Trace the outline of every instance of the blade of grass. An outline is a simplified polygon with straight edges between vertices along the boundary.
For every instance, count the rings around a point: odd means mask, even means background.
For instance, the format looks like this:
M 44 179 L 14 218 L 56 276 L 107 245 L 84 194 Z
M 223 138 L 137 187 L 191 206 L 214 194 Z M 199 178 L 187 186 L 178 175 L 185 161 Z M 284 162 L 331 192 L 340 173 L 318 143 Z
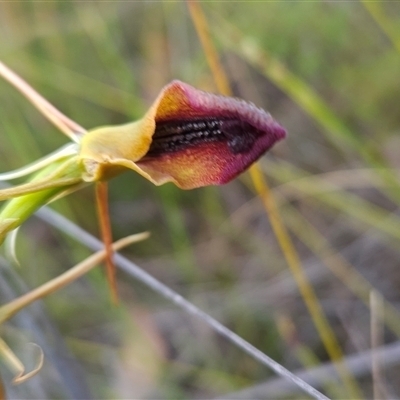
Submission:
M 394 213 L 386 210 L 381 207 L 361 198 L 360 196 L 348 192 L 342 193 L 339 187 L 316 176 L 311 176 L 304 171 L 288 163 L 273 164 L 266 162 L 263 165 L 263 169 L 266 174 L 281 182 L 285 182 L 292 181 L 291 187 L 300 193 L 305 197 L 307 201 L 318 201 L 323 204 L 341 211 L 377 230 L 385 235 L 391 245 L 398 250 L 398 241 L 400 238 L 400 218 Z
M 293 192 L 289 189 L 290 181 L 274 188 L 273 193 L 280 207 L 284 208 L 284 217 L 285 223 L 288 227 L 296 236 L 304 244 L 326 265 L 333 274 L 359 298 L 368 306 L 370 293 L 372 290 L 376 290 L 370 282 L 360 273 L 355 268 L 343 255 L 334 248 L 319 230 L 290 203 L 293 197 Z M 238 231 L 238 224 L 242 229 L 246 229 L 241 221 L 255 218 L 258 213 L 254 214 L 257 209 L 258 197 L 243 205 L 233 213 L 227 221 L 218 228 L 228 233 L 233 230 Z M 395 334 L 400 337 L 400 313 L 395 306 L 383 298 L 385 309 L 384 318 L 387 327 Z M 265 171 L 271 172 L 274 168 L 272 163 Z M 253 189 L 251 183 L 247 182 L 249 189 Z M 395 249 L 398 250 L 398 241 L 395 242 Z
M 0 173 L 0 181 L 7 181 L 15 179 L 26 176 L 41 169 L 62 158 L 78 154 L 77 153 L 77 146 L 74 144 L 68 144 L 53 152 L 32 163 L 25 166 L 16 170 L 4 173 Z
M 213 330 L 256 360 L 266 366 L 285 379 L 288 379 L 306 393 L 314 398 L 327 400 L 327 397 L 299 379 L 284 367 L 256 348 L 213 318 L 207 313 L 203 311 L 164 284 L 157 280 L 145 271 L 124 257 L 117 253 L 115 256 L 115 263 L 125 272 L 167 300 L 174 304 L 185 312 L 200 319 Z M 55 227 L 87 247 L 93 250 L 99 250 L 103 248 L 103 244 L 91 235 L 56 212 L 51 210 L 47 207 L 43 207 L 34 214 L 50 225 Z
M 268 398 L 282 398 L 287 399 L 292 398 L 298 394 L 297 388 L 280 378 L 274 378 L 264 383 L 250 387 L 239 392 L 227 394 L 218 398 L 220 400 L 243 400 L 265 398 L 265 394 L 268 394 Z M 311 384 L 316 387 L 321 387 L 327 379 L 337 379 L 336 369 L 333 363 L 327 363 L 310 370 L 303 369 L 295 371 L 297 375 Z M 355 376 L 367 379 L 366 375 L 371 374 L 372 360 L 372 351 L 368 350 L 361 353 L 346 357 L 345 363 Z M 400 342 L 398 341 L 388 345 L 380 347 L 376 349 L 376 354 L 382 361 L 382 367 L 390 369 L 400 364 Z
M 39 300 L 13 317 L 13 325 L 21 329 L 25 332 L 29 332 L 29 340 L 35 342 L 43 349 L 46 359 L 46 367 L 49 365 L 53 372 L 53 376 L 49 379 L 48 374 L 38 376 L 37 381 L 44 381 L 51 384 L 56 387 L 59 393 L 72 400 L 85 399 L 89 400 L 97 398 L 93 396 L 86 382 L 86 372 L 77 360 L 55 325 L 49 318 L 43 303 Z M 30 288 L 25 285 L 23 279 L 11 265 L 0 257 L 0 295 L 3 302 L 11 301 L 23 293 L 29 292 Z M 37 382 L 28 381 L 24 386 L 25 392 L 35 398 L 47 398 L 44 391 L 37 387 Z M 21 398 L 20 390 L 12 387 L 8 387 L 8 392 L 9 398 Z
M 188 282 L 196 280 L 198 268 L 196 268 L 196 259 L 191 245 L 190 234 L 187 230 L 183 211 L 181 203 L 180 205 L 181 193 L 178 193 L 176 188 L 171 185 L 165 185 L 164 187 L 158 188 L 159 196 L 162 204 L 164 217 L 169 233 L 170 240 L 174 251 L 175 263 L 178 266 L 182 276 Z
M 44 360 L 44 356 L 42 351 L 39 346 L 40 356 L 37 364 L 34 369 L 26 373 L 25 372 L 25 368 L 23 364 L 6 343 L 1 337 L 0 339 L 0 353 L 4 361 L 6 361 L 8 366 L 15 374 L 13 381 L 14 384 L 19 384 L 29 379 L 38 373 L 41 369 L 43 365 Z
M 35 301 L 56 291 L 77 279 L 95 267 L 107 256 L 107 250 L 103 250 L 97 252 L 59 276 L 47 282 L 39 287 L 0 307 L 0 325 L 10 318 L 22 309 Z M 145 239 L 149 237 L 148 232 L 138 234 L 129 236 L 115 242 L 112 246 L 113 251 L 116 251 L 128 245 Z
M 387 36 L 391 41 L 394 47 L 400 52 L 400 35 L 397 34 L 398 30 L 395 25 L 385 14 L 384 10 L 382 9 L 382 5 L 378 2 L 373 2 L 366 0 L 360 0 L 361 2 L 380 28 Z
M 285 222 L 294 234 L 323 262 L 336 277 L 342 281 L 344 285 L 363 301 L 368 306 L 369 304 L 369 294 L 374 288 L 368 280 L 362 275 L 338 252 L 332 247 L 327 239 L 303 216 L 293 207 L 287 204 L 285 207 Z M 383 298 L 385 306 L 385 313 L 384 317 L 386 325 L 400 338 L 400 312 L 391 304 Z M 279 201 L 284 201 L 277 190 L 276 195 Z
M 373 386 L 374 400 L 385 399 L 390 398 L 386 390 L 384 375 L 380 359 L 375 350 L 382 346 L 383 342 L 384 328 L 382 322 L 383 321 L 384 309 L 383 299 L 379 293 L 375 291 L 371 291 L 370 296 L 371 322 L 370 320 L 371 330 L 371 340 L 372 362 L 372 376 Z
M 28 194 L 36 193 L 36 192 L 59 187 L 65 187 L 74 185 L 82 182 L 82 179 L 78 177 L 74 178 L 62 178 L 55 180 L 49 181 L 45 180 L 36 182 L 29 182 L 25 184 L 18 185 L 18 186 L 0 190 L 0 202 L 6 200 L 13 198 L 22 196 Z
M 337 170 L 310 175 L 305 171 L 297 168 L 298 178 L 279 185 L 279 192 L 288 200 L 295 200 L 303 196 L 300 189 L 304 185 L 307 189 L 309 195 L 313 189 L 314 194 L 322 193 L 342 191 L 346 189 L 351 189 L 380 188 L 387 184 L 380 176 L 375 173 L 373 168 L 347 169 Z M 264 173 L 270 166 L 273 170 L 277 164 L 266 163 L 263 166 Z M 400 170 L 393 169 L 390 173 L 397 174 L 400 178 Z
M 295 279 L 303 299 L 306 304 L 318 332 L 332 361 L 337 363 L 338 372 L 342 380 L 345 384 L 350 394 L 355 398 L 363 398 L 356 383 L 347 369 L 340 361 L 344 357 L 340 346 L 319 302 L 317 297 L 302 268 L 300 259 L 296 251 L 279 213 L 277 205 L 273 199 L 272 194 L 269 188 L 265 183 L 265 178 L 262 174 L 261 170 L 252 168 L 250 171 L 256 192 L 263 202 L 264 206 L 267 210 L 271 225 L 279 242 L 288 264 Z
M 200 40 L 205 56 L 218 90 L 222 94 L 228 96 L 232 96 L 232 92 L 229 81 L 226 76 L 225 72 L 219 60 L 219 57 L 211 38 L 207 21 L 199 3 L 195 0 L 187 0 L 189 11 L 198 36 Z
M 289 316 L 284 314 L 280 314 L 276 316 L 275 320 L 278 330 L 288 346 L 305 369 L 317 368 L 321 363 L 317 356 L 310 348 L 299 341 L 297 330 L 293 322 Z M 327 393 L 329 393 L 331 398 L 343 398 L 344 394 L 341 387 L 328 378 L 322 385 Z
M 320 305 L 316 295 L 303 270 L 301 264 L 299 257 L 281 218 L 272 194 L 258 164 L 256 162 L 250 169 L 250 175 L 256 190 L 262 200 L 273 230 L 286 261 L 295 279 L 303 299 L 310 313 L 316 328 L 332 361 L 337 361 L 337 366 L 339 374 L 349 393 L 353 398 L 363 398 L 356 382 L 351 376 L 348 370 L 338 361 L 343 358 L 343 354 L 339 344 Z M 224 70 L 218 59 L 218 55 L 212 42 L 209 32 L 207 21 L 197 0 L 188 0 L 187 2 L 192 20 L 195 26 L 217 87 L 220 92 L 225 95 L 232 95 L 232 91 Z

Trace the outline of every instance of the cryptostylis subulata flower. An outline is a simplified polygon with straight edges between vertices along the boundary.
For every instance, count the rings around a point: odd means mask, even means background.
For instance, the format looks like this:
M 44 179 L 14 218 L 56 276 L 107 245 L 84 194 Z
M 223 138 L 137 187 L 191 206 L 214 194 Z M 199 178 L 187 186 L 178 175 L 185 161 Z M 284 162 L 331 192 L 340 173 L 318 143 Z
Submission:
M 16 228 L 38 208 L 55 198 L 71 192 L 86 182 L 94 182 L 105 181 L 129 169 L 133 170 L 157 185 L 171 181 L 184 190 L 209 185 L 215 185 L 227 183 L 241 173 L 277 142 L 285 137 L 285 130 L 266 112 L 249 103 L 239 99 L 212 94 L 198 90 L 187 84 L 179 81 L 173 81 L 162 89 L 159 95 L 142 119 L 125 125 L 101 127 L 77 135 L 77 145 L 60 151 L 58 158 L 52 155 L 52 162 L 41 168 L 38 174 L 28 183 L 8 190 L 0 191 L 0 200 L 16 197 L 8 202 L 0 213 L 0 244 L 4 239 L 6 234 Z
M 99 128 L 91 131 L 82 138 L 79 156 L 88 172 L 84 179 L 91 181 L 101 180 L 118 172 L 123 168 L 133 169 L 152 182 L 158 185 L 171 181 L 184 190 L 209 185 L 223 184 L 230 181 L 247 168 L 278 141 L 286 136 L 285 130 L 266 112 L 249 103 L 235 98 L 220 96 L 198 90 L 189 85 L 179 81 L 173 81 L 163 89 L 144 117 L 138 121 L 124 126 Z
M 48 118 L 60 126 L 66 122 L 73 129 L 80 129 L 71 136 L 77 143 L 64 148 L 32 166 L 27 167 L 25 172 L 39 171 L 28 183 L 0 191 L 0 200 L 11 199 L 0 212 L 0 245 L 9 233 L 16 229 L 35 211 L 44 204 L 80 188 L 85 183 L 98 182 L 96 189 L 101 229 L 107 252 L 108 275 L 114 299 L 116 299 L 114 271 L 112 260 L 111 236 L 108 218 L 105 181 L 129 169 L 133 170 L 157 185 L 172 182 L 182 189 L 191 189 L 203 186 L 227 183 L 246 169 L 277 142 L 285 137 L 285 131 L 268 113 L 245 101 L 204 92 L 180 81 L 173 81 L 164 88 L 142 119 L 125 125 L 102 127 L 87 131 L 60 113 L 39 96 L 38 108 L 47 113 Z M 8 176 L 21 177 L 25 171 L 0 176 L 3 181 Z M 26 91 L 34 91 L 29 86 Z

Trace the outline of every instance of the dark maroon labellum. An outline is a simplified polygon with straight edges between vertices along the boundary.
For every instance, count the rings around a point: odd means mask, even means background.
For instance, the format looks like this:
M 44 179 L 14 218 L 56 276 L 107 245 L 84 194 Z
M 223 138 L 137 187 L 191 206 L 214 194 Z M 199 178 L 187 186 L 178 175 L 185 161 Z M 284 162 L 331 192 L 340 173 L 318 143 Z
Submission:
M 233 154 L 237 154 L 244 153 L 250 151 L 256 141 L 258 130 L 247 122 L 239 120 L 224 120 L 221 125 L 221 130 L 224 135 L 227 139 L 228 146 L 230 150 Z
M 185 149 L 196 145 L 200 143 L 215 142 L 226 142 L 230 151 L 234 154 L 244 153 L 251 149 L 257 137 L 258 130 L 247 122 L 234 119 L 225 119 L 210 118 L 203 119 L 172 121 L 157 123 L 151 146 L 146 156 L 156 156 Z

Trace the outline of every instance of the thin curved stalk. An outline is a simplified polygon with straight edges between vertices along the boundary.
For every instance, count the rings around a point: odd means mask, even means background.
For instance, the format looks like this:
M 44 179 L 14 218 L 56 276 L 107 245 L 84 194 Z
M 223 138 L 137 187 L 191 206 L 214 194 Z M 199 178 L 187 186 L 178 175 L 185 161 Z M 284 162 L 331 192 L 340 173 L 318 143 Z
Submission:
M 22 93 L 45 117 L 66 135 L 75 142 L 79 142 L 81 137 L 87 132 L 87 130 L 66 116 L 57 109 L 12 70 L 0 61 L 0 75 Z
M 190 302 L 132 262 L 126 258 L 119 254 L 115 254 L 114 260 L 116 265 L 129 275 L 143 284 L 190 315 L 197 317 L 212 329 L 251 357 L 269 368 L 284 379 L 289 381 L 297 386 L 303 391 L 315 399 L 324 400 L 328 400 L 327 397 L 299 378 L 284 367 L 246 341 L 209 315 Z M 103 243 L 75 224 L 56 212 L 46 207 L 43 207 L 35 213 L 39 218 L 58 229 L 87 247 L 93 250 L 99 250 L 104 248 Z

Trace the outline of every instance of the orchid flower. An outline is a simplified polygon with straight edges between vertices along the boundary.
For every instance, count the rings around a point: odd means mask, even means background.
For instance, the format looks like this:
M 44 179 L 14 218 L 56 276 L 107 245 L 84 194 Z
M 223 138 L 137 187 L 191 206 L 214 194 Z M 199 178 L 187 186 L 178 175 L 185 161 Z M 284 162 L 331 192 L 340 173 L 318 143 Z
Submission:
M 156 100 L 141 120 L 122 126 L 100 128 L 90 131 L 82 138 L 79 156 L 85 167 L 87 173 L 84 178 L 87 182 L 105 179 L 124 168 L 132 169 L 157 185 L 172 182 L 182 189 L 191 189 L 208 185 L 215 185 L 227 183 L 246 169 L 278 141 L 286 136 L 285 130 L 266 112 L 243 100 L 206 93 L 180 81 L 174 81 L 164 87 Z
M 286 136 L 285 130 L 266 112 L 249 103 L 239 99 L 216 95 L 198 90 L 187 84 L 179 81 L 173 81 L 162 89 L 159 95 L 142 119 L 125 125 L 101 127 L 77 135 L 78 146 L 70 145 L 60 151 L 58 158 L 52 153 L 49 163 L 39 162 L 44 166 L 36 176 L 27 184 L 0 191 L 0 200 L 10 197 L 20 197 L 12 200 L 5 206 L 0 214 L 0 243 L 4 238 L 6 233 L 16 228 L 38 208 L 55 198 L 78 188 L 86 182 L 94 182 L 105 181 L 129 169 L 133 170 L 157 185 L 172 182 L 182 189 L 191 189 L 208 185 L 217 185 L 227 183 L 246 169 L 277 142 Z M 26 170 L 30 172 L 34 169 L 30 167 Z
M 33 213 L 42 206 L 77 189 L 90 182 L 95 182 L 100 225 L 105 246 L 108 251 L 107 270 L 114 300 L 116 300 L 115 281 L 111 246 L 112 240 L 107 208 L 106 181 L 130 168 L 157 185 L 172 182 L 182 189 L 191 189 L 209 185 L 217 185 L 227 183 L 246 169 L 277 142 L 286 136 L 285 130 L 266 112 L 243 100 L 216 95 L 198 90 L 187 84 L 176 80 L 165 86 L 142 119 L 124 125 L 102 127 L 87 131 L 58 111 L 12 71 L 0 63 L 2 75 L 30 99 L 43 114 L 75 142 L 66 146 L 31 165 L 16 171 L 0 175 L 0 180 L 7 180 L 38 172 L 29 182 L 15 187 L 0 190 L 0 201 L 11 199 L 0 212 L 0 244 Z

